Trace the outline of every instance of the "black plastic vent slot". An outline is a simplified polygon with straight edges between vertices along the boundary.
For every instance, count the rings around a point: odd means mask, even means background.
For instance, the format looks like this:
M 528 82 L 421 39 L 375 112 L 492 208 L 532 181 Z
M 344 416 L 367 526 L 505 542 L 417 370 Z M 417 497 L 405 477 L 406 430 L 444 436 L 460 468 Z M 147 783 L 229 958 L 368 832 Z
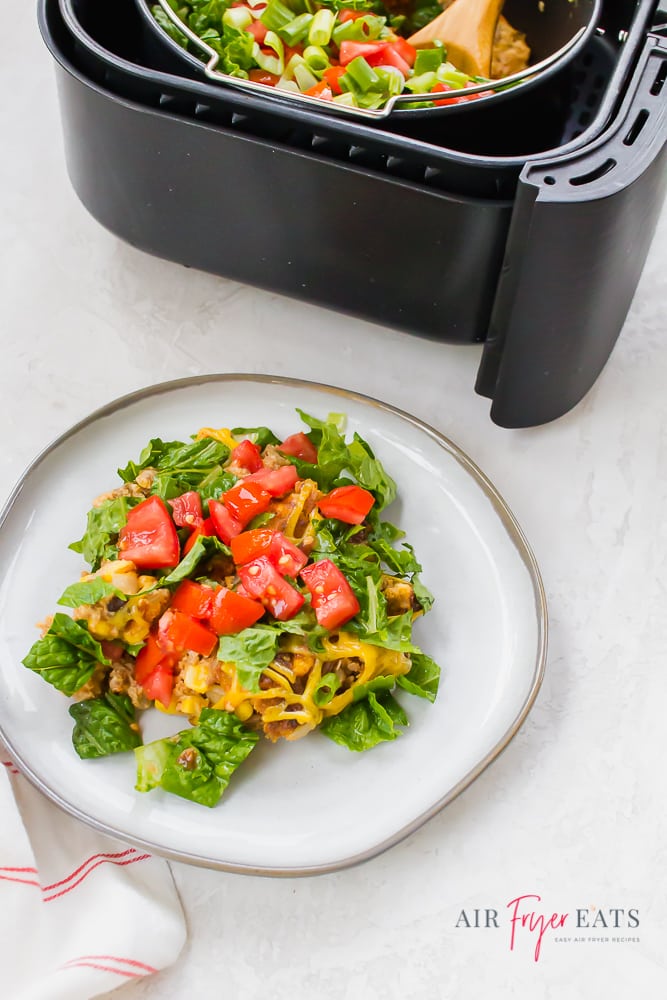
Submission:
M 607 174 L 616 167 L 617 163 L 615 159 L 610 157 L 597 167 L 588 173 L 569 179 L 570 186 L 583 186 L 598 180 Z
M 650 91 L 652 96 L 656 96 L 660 94 L 667 78 L 667 59 L 665 59 L 658 71 Z
M 638 114 L 633 124 L 626 135 L 623 141 L 625 146 L 629 146 L 633 145 L 643 129 L 649 117 L 649 111 L 643 108 Z

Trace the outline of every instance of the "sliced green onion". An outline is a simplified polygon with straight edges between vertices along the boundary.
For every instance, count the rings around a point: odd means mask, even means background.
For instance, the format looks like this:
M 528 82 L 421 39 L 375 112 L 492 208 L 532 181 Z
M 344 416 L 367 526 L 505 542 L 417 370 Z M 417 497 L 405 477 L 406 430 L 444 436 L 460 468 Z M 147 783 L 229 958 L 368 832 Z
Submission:
M 379 77 L 382 91 L 387 97 L 393 96 L 402 93 L 405 83 L 405 78 L 398 68 L 390 65 L 382 65 L 375 67 L 375 71 Z M 369 587 L 369 597 L 370 595 L 370 585 Z
M 443 62 L 443 52 L 442 48 L 430 48 L 426 49 L 418 49 L 414 65 L 414 74 L 418 76 L 426 72 L 436 72 Z
M 328 68 L 331 64 L 328 55 L 321 46 L 309 45 L 303 50 L 303 57 L 309 69 L 315 73 L 320 72 Z
M 347 92 L 340 95 L 336 95 L 333 99 L 333 103 L 334 103 L 349 107 L 357 107 L 358 103 L 353 93 Z
M 314 16 L 308 32 L 308 40 L 311 45 L 316 45 L 320 46 L 327 45 L 330 41 L 335 21 L 335 16 L 334 12 L 327 8 L 321 8 Z
M 362 56 L 358 56 L 347 65 L 345 76 L 349 76 L 354 83 L 357 90 L 364 94 L 379 83 L 379 77 L 368 63 Z
M 283 76 L 275 85 L 275 89 L 296 93 L 300 93 L 300 89 L 294 80 L 287 79 Z
M 270 0 L 260 19 L 265 26 L 272 31 L 278 31 L 294 19 L 295 16 L 289 8 L 279 0 Z
M 437 71 L 437 80 L 450 85 L 455 88 L 462 88 L 467 86 L 469 78 L 466 74 L 459 71 L 450 63 L 444 63 Z
M 253 44 L 252 54 L 254 59 L 259 67 L 264 70 L 279 76 L 283 74 L 285 68 L 284 59 L 284 46 L 282 41 L 276 33 L 272 31 L 268 31 L 263 42 L 263 46 L 272 50 L 276 54 L 273 56 L 267 55 L 257 43 Z
M 295 78 L 295 70 L 297 66 L 305 66 L 305 61 L 302 56 L 297 53 L 294 53 L 289 60 L 285 67 L 282 78 L 288 81 L 293 81 Z
M 371 13 L 362 17 L 336 24 L 332 33 L 334 42 L 339 46 L 342 41 L 372 41 L 380 37 L 382 33 L 388 34 L 385 28 L 386 18 Z
M 293 70 L 294 77 L 301 91 L 305 91 L 316 85 L 319 82 L 317 77 L 313 75 L 305 63 L 305 60 L 301 64 L 297 64 Z
M 438 78 L 435 72 L 428 72 L 418 76 L 414 76 L 406 81 L 405 88 L 414 93 L 426 93 L 431 91 L 434 85 L 438 82 Z
M 243 30 L 252 23 L 253 18 L 249 10 L 243 7 L 228 8 L 224 13 L 222 19 L 223 24 L 238 30 Z
M 291 47 L 305 39 L 308 34 L 310 26 L 313 20 L 313 15 L 309 13 L 304 13 L 299 15 L 287 24 L 280 28 L 278 32 L 285 42 Z
M 335 673 L 331 672 L 324 675 L 314 690 L 312 696 L 312 700 L 317 707 L 323 707 L 330 703 L 333 699 L 337 689 L 340 685 L 340 681 L 338 677 Z

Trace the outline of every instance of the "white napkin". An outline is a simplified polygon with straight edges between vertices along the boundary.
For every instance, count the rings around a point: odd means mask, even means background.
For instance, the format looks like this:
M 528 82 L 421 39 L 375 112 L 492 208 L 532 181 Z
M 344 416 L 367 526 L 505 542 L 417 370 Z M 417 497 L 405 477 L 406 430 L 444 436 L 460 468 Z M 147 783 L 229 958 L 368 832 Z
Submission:
M 143 851 L 126 845 L 98 833 L 57 809 L 20 774 L 0 741 L 0 992 L 5 1000 L 86 1000 L 164 968 L 176 961 L 187 934 L 182 910 L 167 863 Z

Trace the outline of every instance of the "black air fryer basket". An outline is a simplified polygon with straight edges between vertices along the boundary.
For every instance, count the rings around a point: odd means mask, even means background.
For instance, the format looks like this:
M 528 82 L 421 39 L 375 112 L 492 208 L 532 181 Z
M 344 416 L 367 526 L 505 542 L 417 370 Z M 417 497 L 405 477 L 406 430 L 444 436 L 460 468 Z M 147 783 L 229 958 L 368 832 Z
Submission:
M 598 30 L 576 59 L 551 76 L 548 85 L 458 116 L 403 116 L 372 123 L 344 119 L 192 78 L 151 43 L 132 0 L 39 0 L 40 27 L 56 63 L 68 167 L 73 186 L 87 209 L 112 232 L 149 253 L 444 342 L 484 343 L 476 390 L 492 400 L 491 419 L 505 427 L 533 426 L 561 416 L 584 396 L 604 366 L 622 326 L 644 264 L 666 188 L 665 139 L 667 135 L 667 36 L 656 0 L 605 0 Z

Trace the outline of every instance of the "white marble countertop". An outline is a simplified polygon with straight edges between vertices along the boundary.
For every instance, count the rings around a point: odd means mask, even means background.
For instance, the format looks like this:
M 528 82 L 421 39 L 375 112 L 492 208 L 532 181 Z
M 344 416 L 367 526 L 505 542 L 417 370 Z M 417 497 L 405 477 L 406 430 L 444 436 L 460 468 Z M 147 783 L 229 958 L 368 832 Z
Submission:
M 549 426 L 519 431 L 502 430 L 489 422 L 489 403 L 472 392 L 481 349 L 429 343 L 146 256 L 105 232 L 80 206 L 66 177 L 52 67 L 27 4 L 15 12 L 19 33 L 3 45 L 2 257 L 1 501 L 33 455 L 57 435 L 100 404 L 151 382 L 210 371 L 269 372 L 338 384 L 379 397 L 424 419 L 453 439 L 484 469 L 511 506 L 534 549 L 543 574 L 551 615 L 549 662 L 543 688 L 526 723 L 504 754 L 462 796 L 408 840 L 360 868 L 304 880 L 270 880 L 172 865 L 189 924 L 189 944 L 173 968 L 113 993 L 121 1000 L 194 997 L 366 1000 L 488 996 L 503 998 L 656 997 L 667 994 L 664 939 L 667 930 L 664 732 L 667 700 L 667 406 L 666 291 L 667 210 L 663 214 L 640 286 L 617 347 L 592 392 L 573 412 Z M 533 937 L 524 929 L 511 952 L 507 904 L 518 895 L 540 894 L 535 909 L 546 914 L 587 910 L 590 924 L 601 909 L 610 929 L 580 930 L 581 940 L 564 941 L 548 930 L 539 963 L 532 961 Z M 463 927 L 462 909 L 473 923 L 475 907 L 498 910 L 500 929 Z M 627 928 L 629 909 L 638 911 L 639 926 Z M 625 910 L 614 930 L 610 909 Z

